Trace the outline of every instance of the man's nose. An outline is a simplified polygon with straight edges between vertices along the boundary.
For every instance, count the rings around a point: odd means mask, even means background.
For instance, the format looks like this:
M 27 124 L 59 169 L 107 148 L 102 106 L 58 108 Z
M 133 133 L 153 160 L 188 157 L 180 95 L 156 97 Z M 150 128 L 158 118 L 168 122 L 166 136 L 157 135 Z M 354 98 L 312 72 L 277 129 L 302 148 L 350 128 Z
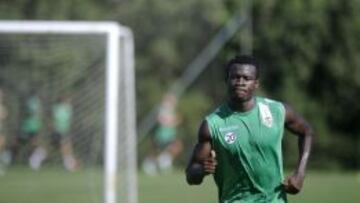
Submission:
M 239 84 L 241 85 L 245 85 L 246 84 L 246 80 L 242 77 L 240 77 L 238 81 Z

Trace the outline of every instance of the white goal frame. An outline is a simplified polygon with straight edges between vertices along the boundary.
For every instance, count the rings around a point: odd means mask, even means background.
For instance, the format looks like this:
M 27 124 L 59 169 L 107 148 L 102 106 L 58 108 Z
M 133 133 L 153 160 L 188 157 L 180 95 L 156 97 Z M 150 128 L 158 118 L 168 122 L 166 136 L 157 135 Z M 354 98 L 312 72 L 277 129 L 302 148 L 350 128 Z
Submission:
M 0 34 L 4 33 L 15 34 L 102 34 L 107 38 L 106 43 L 106 74 L 105 123 L 105 145 L 104 158 L 105 162 L 104 167 L 104 203 L 117 203 L 117 182 L 118 138 L 119 132 L 118 127 L 118 123 L 120 116 L 125 117 L 120 120 L 124 123 L 125 129 L 121 129 L 121 134 L 126 135 L 125 140 L 127 148 L 125 153 L 133 155 L 127 159 L 127 165 L 132 170 L 127 170 L 125 176 L 126 180 L 124 181 L 127 185 L 127 203 L 137 203 L 138 199 L 137 182 L 137 165 L 136 160 L 137 154 L 136 147 L 135 100 L 134 53 L 134 42 L 133 35 L 130 29 L 113 22 L 67 21 L 0 21 Z M 120 82 L 124 85 L 123 90 L 125 88 L 124 97 L 119 103 L 119 88 Z M 124 61 L 120 61 L 119 57 L 122 52 Z M 120 40 L 123 39 L 124 45 L 120 48 Z M 123 112 L 119 115 L 119 105 Z

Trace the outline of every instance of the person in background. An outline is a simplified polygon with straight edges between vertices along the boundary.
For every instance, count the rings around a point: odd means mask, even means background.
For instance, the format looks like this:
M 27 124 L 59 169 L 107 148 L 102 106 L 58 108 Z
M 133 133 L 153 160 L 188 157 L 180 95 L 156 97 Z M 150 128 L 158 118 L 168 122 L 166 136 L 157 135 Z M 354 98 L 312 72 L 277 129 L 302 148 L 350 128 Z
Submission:
M 12 154 L 12 161 L 16 160 L 21 147 L 22 148 L 25 148 L 28 153 L 26 153 L 31 155 L 28 158 L 28 163 L 30 167 L 34 170 L 40 169 L 42 162 L 46 159 L 47 155 L 46 149 L 42 146 L 41 146 L 39 141 L 39 137 L 42 132 L 43 128 L 43 110 L 42 103 L 39 96 L 35 93 L 31 93 L 29 97 L 26 98 L 24 107 L 22 112 L 23 118 L 20 127 L 20 133 L 17 135 L 11 148 Z
M 0 175 L 5 173 L 5 170 L 7 166 L 10 162 L 10 153 L 6 148 L 7 138 L 6 140 L 5 123 L 8 116 L 8 112 L 6 107 L 4 103 L 4 94 L 2 90 L 0 88 Z
M 164 97 L 160 106 L 157 119 L 158 126 L 155 132 L 155 136 L 153 137 L 152 144 L 155 149 L 154 152 L 147 157 L 146 158 L 143 163 L 143 169 L 145 173 L 151 175 L 155 175 L 158 171 L 163 172 L 170 171 L 172 168 L 174 159 L 182 152 L 183 146 L 182 141 L 177 138 L 177 127 L 180 122 L 180 119 L 176 111 L 177 101 L 177 97 L 171 93 L 167 93 Z
M 60 149 L 60 152 L 62 157 L 64 168 L 69 171 L 73 172 L 79 169 L 79 163 L 74 154 L 73 144 L 71 136 L 71 131 L 73 119 L 73 109 L 70 98 L 66 96 L 60 96 L 57 101 L 52 107 L 52 143 L 55 147 Z

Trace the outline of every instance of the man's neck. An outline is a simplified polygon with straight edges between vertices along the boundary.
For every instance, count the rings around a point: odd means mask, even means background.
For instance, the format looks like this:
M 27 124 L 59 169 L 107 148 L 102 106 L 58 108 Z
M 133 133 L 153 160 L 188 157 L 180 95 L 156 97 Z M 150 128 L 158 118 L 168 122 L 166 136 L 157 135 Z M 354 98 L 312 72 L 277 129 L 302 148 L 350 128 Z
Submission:
M 255 97 L 253 97 L 249 100 L 245 101 L 240 101 L 232 99 L 230 99 L 229 103 L 230 107 L 233 111 L 242 112 L 246 112 L 250 110 L 254 107 L 256 102 L 255 101 Z

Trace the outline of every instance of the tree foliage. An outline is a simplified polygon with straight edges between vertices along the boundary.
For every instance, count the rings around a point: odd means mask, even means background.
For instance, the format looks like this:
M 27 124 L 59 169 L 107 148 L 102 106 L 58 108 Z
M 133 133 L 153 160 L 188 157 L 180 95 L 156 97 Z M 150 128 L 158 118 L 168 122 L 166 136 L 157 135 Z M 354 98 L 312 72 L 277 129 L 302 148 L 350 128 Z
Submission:
M 360 99 L 360 61 L 359 57 L 360 39 L 360 2 L 355 0 L 332 1 L 320 0 L 316 1 L 306 0 L 295 0 L 291 1 L 279 0 L 259 1 L 252 1 L 253 41 L 253 52 L 263 66 L 261 93 L 289 103 L 309 120 L 316 130 L 316 142 L 314 150 L 314 163 L 321 167 L 332 165 L 350 168 L 360 168 L 359 136 L 360 132 L 358 124 L 360 112 L 360 107 L 357 103 Z M 234 0 L 219 1 L 213 0 L 182 1 L 142 0 L 65 0 L 61 1 L 31 0 L 7 1 L 3 0 L 0 4 L 0 18 L 5 19 L 77 20 L 114 20 L 132 28 L 135 36 L 136 50 L 137 108 L 139 122 L 160 101 L 162 96 L 172 83 L 233 14 L 240 12 L 244 4 Z M 184 119 L 180 127 L 183 140 L 190 146 L 196 139 L 196 131 L 202 117 L 220 103 L 226 94 L 222 81 L 223 65 L 229 58 L 239 53 L 243 45 L 240 42 L 241 30 L 239 34 L 232 39 L 181 99 L 179 109 Z M 286 138 L 285 149 L 287 154 L 296 154 L 296 144 Z M 296 163 L 296 156 L 285 156 L 292 163 Z M 83 56 L 74 53 L 74 60 Z M 2 39 L 0 45 L 7 44 Z M 58 59 L 50 59 L 49 63 Z M 13 57 L 9 51 L 9 57 Z

